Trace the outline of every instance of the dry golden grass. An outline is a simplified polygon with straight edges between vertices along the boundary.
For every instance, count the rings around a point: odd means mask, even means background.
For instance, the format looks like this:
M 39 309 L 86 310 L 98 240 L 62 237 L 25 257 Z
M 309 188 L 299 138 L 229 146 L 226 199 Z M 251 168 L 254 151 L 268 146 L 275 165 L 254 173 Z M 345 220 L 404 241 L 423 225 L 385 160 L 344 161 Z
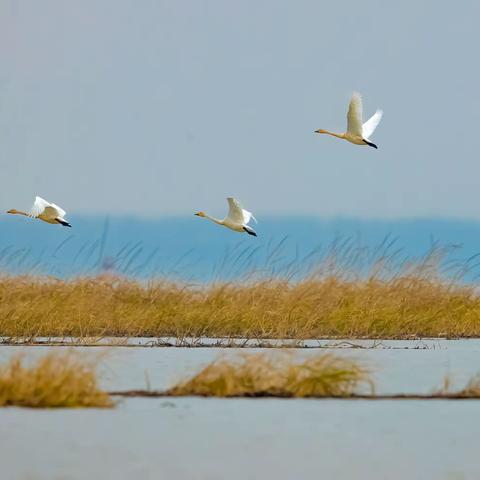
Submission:
M 191 378 L 174 386 L 165 392 L 166 395 L 175 396 L 241 397 L 306 397 L 351 396 L 364 384 L 373 392 L 373 384 L 366 369 L 352 361 L 329 354 L 325 354 L 309 358 L 300 363 L 292 355 L 278 353 L 274 355 L 259 354 L 255 355 L 243 355 L 235 359 L 222 359 L 215 361 Z
M 472 397 L 479 398 L 480 396 L 480 374 L 478 374 L 473 377 L 472 377 L 464 388 L 457 393 L 461 394 L 463 396 L 468 397 Z
M 112 407 L 113 403 L 109 395 L 99 389 L 93 364 L 70 353 L 50 353 L 41 358 L 36 364 L 26 366 L 22 356 L 17 356 L 11 359 L 9 363 L 0 366 L 0 406 L 16 406 L 40 408 L 61 407 Z
M 444 378 L 444 382 L 442 386 L 439 390 L 434 391 L 433 395 L 448 397 L 448 396 L 452 396 L 456 398 L 480 398 L 480 372 L 473 376 L 472 376 L 465 386 L 459 390 L 452 390 L 451 386 L 452 380 L 449 376 Z
M 0 336 L 33 340 L 37 337 L 77 337 L 81 338 L 120 337 L 166 337 L 187 338 L 216 337 L 262 339 L 302 339 L 331 337 L 362 338 L 480 337 L 480 298 L 476 286 L 463 284 L 455 277 L 444 278 L 438 271 L 443 258 L 435 252 L 418 262 L 403 262 L 399 267 L 382 258 L 360 276 L 344 263 L 340 268 L 336 259 L 327 259 L 307 278 L 301 281 L 273 278 L 195 286 L 163 281 L 140 282 L 111 276 L 105 276 L 67 281 L 26 276 L 0 278 Z

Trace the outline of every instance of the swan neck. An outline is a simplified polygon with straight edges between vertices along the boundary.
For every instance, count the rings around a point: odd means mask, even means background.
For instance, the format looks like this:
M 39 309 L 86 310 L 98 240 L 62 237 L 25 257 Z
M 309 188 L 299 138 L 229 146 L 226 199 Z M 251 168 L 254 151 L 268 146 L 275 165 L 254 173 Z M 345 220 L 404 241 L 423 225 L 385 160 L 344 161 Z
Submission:
M 205 214 L 205 217 L 214 222 L 215 223 L 220 224 L 218 225 L 223 225 L 223 220 L 218 219 L 207 214 Z
M 325 130 L 323 133 L 339 138 L 344 139 L 345 137 L 345 133 L 341 133 L 341 134 L 336 133 Z
M 16 214 L 26 216 L 30 216 L 25 212 L 14 209 L 13 209 L 8 212 L 8 213 L 12 214 Z

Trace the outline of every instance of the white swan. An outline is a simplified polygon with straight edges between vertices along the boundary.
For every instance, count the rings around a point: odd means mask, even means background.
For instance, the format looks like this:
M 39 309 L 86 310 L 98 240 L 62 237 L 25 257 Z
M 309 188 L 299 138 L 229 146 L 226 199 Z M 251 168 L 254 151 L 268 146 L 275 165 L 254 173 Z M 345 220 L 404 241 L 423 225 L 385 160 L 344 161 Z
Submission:
M 319 133 L 331 135 L 348 141 L 358 145 L 367 145 L 377 149 L 377 145 L 371 142 L 370 138 L 381 120 L 383 114 L 383 110 L 377 110 L 371 118 L 362 125 L 363 119 L 362 120 L 363 115 L 362 100 L 361 96 L 358 92 L 354 92 L 350 101 L 347 117 L 347 132 L 339 134 L 321 129 L 315 131 L 315 133 Z
M 228 197 L 227 199 L 229 206 L 229 211 L 226 217 L 222 220 L 210 216 L 202 211 L 194 214 L 198 216 L 209 219 L 214 222 L 237 232 L 245 232 L 250 235 L 257 236 L 256 232 L 252 228 L 247 225 L 252 218 L 257 224 L 257 221 L 250 211 L 244 210 L 238 201 L 232 197 Z
M 37 195 L 35 201 L 31 209 L 28 213 L 14 209 L 8 210 L 6 213 L 23 215 L 31 218 L 35 218 L 51 224 L 60 224 L 67 227 L 72 227 L 65 219 L 66 212 L 62 208 L 55 204 L 49 202 L 38 196 Z

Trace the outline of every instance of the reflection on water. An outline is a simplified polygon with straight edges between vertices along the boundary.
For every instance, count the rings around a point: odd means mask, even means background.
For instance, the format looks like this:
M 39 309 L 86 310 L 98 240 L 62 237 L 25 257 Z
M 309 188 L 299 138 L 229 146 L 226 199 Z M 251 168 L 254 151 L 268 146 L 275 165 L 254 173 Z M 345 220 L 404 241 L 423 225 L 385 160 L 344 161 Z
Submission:
M 38 410 L 10 408 L 0 410 L 0 457 L 3 478 L 14 479 L 144 479 L 257 479 L 261 478 L 288 479 L 318 478 L 333 479 L 367 478 L 372 479 L 460 479 L 480 478 L 477 441 L 480 401 L 377 401 L 343 400 L 215 399 L 182 398 L 178 399 L 123 399 L 117 408 L 109 411 L 89 410 Z M 374 367 L 378 393 L 427 392 L 440 384 L 445 374 L 451 374 L 459 386 L 480 369 L 480 340 L 441 342 L 441 349 L 336 349 L 335 353 L 356 358 Z M 181 377 L 194 372 L 219 355 L 232 355 L 245 349 L 105 348 L 78 347 L 90 356 L 109 349 L 102 368 L 102 384 L 107 389 L 145 388 L 148 380 L 152 388 L 165 388 Z M 23 350 L 33 356 L 46 353 L 48 347 L 4 347 L 0 347 L 0 362 Z M 295 353 L 304 356 L 320 354 L 319 350 L 300 350 Z M 396 342 L 393 346 L 405 346 L 408 342 Z

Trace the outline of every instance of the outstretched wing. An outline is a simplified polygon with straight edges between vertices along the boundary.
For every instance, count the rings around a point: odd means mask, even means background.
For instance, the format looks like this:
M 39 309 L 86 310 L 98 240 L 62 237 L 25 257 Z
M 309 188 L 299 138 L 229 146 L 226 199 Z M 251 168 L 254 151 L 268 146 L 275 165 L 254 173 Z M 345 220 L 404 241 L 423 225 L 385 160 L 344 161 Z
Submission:
M 254 218 L 251 212 L 244 210 L 241 205 L 236 199 L 232 197 L 228 197 L 227 199 L 229 206 L 229 211 L 227 215 L 227 218 L 234 223 L 244 225 L 248 224 L 251 218 Z
M 362 132 L 363 138 L 368 140 L 374 132 L 378 125 L 381 119 L 383 114 L 383 110 L 377 110 L 373 116 L 363 124 L 362 128 Z
M 34 203 L 32 207 L 29 212 L 29 216 L 33 217 L 37 217 L 44 212 L 45 208 L 49 207 L 50 203 L 38 196 L 36 196 Z
M 66 214 L 66 213 L 62 208 L 57 205 L 53 203 L 49 204 L 58 212 L 57 215 L 58 217 L 63 218 Z
M 362 136 L 362 111 L 363 109 L 362 104 L 362 100 L 361 96 L 358 92 L 354 92 L 351 98 L 347 115 L 347 133 L 354 135 Z
M 65 211 L 56 205 L 47 201 L 37 195 L 35 201 L 28 215 L 32 217 L 37 217 L 42 214 L 53 219 L 57 217 L 62 217 L 67 214 Z
M 252 219 L 256 222 L 254 223 L 258 223 L 256 218 L 254 217 L 252 213 L 246 210 L 242 209 L 243 214 L 244 218 L 244 224 L 247 225 L 250 221 Z

